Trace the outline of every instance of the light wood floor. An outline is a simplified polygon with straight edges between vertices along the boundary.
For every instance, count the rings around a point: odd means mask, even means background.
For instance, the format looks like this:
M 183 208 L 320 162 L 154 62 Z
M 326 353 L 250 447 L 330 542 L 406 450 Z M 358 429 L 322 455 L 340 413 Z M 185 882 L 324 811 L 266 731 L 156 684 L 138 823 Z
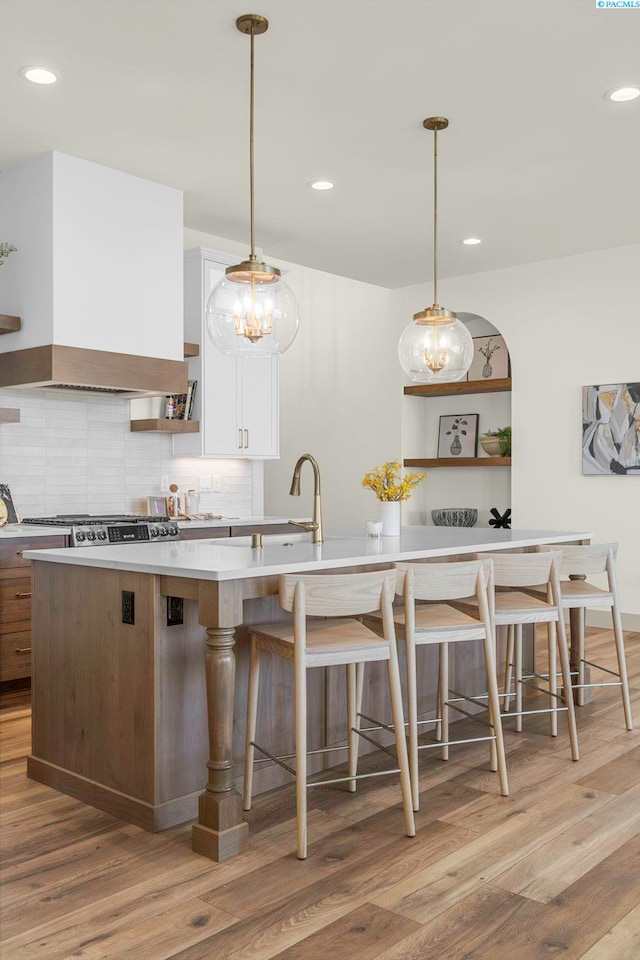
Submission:
M 251 843 L 248 853 L 221 865 L 191 853 L 188 826 L 153 836 L 26 778 L 24 756 L 29 747 L 29 711 L 15 701 L 0 712 L 3 871 L 2 960 L 126 958 L 130 960 L 267 960 L 548 960 L 638 960 L 640 956 L 640 634 L 626 635 L 637 729 L 625 732 L 617 690 L 597 690 L 595 702 L 578 711 L 582 760 L 572 763 L 563 720 L 557 741 L 546 736 L 547 720 L 526 721 L 524 734 L 507 733 L 511 797 L 499 797 L 496 774 L 488 773 L 486 744 L 457 747 L 448 763 L 421 754 L 422 788 L 416 839 L 404 838 L 398 786 L 385 778 L 367 780 L 355 796 L 331 787 L 310 792 L 310 857 L 303 863 L 295 860 L 295 799 L 290 787 L 258 799 L 250 815 Z M 611 664 L 611 634 L 591 630 L 588 657 Z

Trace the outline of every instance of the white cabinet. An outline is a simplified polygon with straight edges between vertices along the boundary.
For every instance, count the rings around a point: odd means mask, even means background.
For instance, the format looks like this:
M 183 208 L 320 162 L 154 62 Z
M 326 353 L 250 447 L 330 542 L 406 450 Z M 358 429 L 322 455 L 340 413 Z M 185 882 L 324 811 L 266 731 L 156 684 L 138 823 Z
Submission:
M 226 266 L 237 260 L 200 248 L 185 252 L 184 294 L 185 298 L 185 341 L 199 343 L 200 355 L 189 360 L 189 378 L 197 381 L 193 418 L 200 421 L 200 434 L 174 436 L 174 456 L 210 456 L 256 458 L 276 458 L 279 454 L 278 382 L 278 358 L 238 358 L 224 355 L 212 344 L 207 335 L 205 309 L 210 292 L 223 274 Z

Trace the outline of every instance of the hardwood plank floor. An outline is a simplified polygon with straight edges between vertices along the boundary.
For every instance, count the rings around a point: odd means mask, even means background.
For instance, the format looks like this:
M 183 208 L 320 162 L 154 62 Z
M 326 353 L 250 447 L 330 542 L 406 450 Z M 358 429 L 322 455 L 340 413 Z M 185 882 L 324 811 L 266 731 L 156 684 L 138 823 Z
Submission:
M 421 755 L 421 803 L 415 839 L 404 838 L 398 785 L 382 778 L 362 782 L 355 796 L 334 787 L 310 792 L 308 861 L 295 860 L 295 792 L 289 787 L 258 798 L 250 815 L 250 850 L 233 860 L 218 865 L 191 852 L 189 826 L 151 835 L 26 778 L 24 758 L 30 747 L 30 712 L 24 700 L 11 695 L 0 704 L 1 957 L 5 960 L 264 960 L 538 960 L 561 955 L 566 960 L 638 960 L 640 950 L 640 634 L 626 634 L 636 730 L 625 731 L 617 689 L 597 689 L 594 701 L 577 711 L 581 746 L 581 761 L 572 763 L 562 720 L 557 739 L 548 737 L 546 717 L 526 718 L 523 734 L 506 731 L 511 796 L 502 798 L 483 743 L 453 748 L 451 760 L 443 764 L 431 750 Z M 588 630 L 588 658 L 616 668 L 611 631 Z M 371 755 L 363 762 L 372 769 L 384 767 L 388 758 Z

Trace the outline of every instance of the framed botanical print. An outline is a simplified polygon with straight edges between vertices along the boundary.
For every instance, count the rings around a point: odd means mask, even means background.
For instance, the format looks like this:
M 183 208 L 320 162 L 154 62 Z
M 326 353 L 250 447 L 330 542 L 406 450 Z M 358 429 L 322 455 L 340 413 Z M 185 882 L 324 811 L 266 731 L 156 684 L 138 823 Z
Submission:
M 499 335 L 493 335 L 473 338 L 474 356 L 468 374 L 468 381 L 508 378 L 510 374 L 510 364 L 508 351 L 503 337 Z
M 473 457 L 477 456 L 478 423 L 479 417 L 478 413 L 468 415 L 456 415 L 441 416 L 439 424 L 438 447 L 437 456 L 440 458 Z

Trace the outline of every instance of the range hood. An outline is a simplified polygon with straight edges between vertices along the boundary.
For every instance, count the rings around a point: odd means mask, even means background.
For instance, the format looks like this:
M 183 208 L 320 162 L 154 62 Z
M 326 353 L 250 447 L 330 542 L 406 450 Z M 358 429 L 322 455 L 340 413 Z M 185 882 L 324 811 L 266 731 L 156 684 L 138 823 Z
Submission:
M 188 372 L 183 356 L 183 306 L 182 195 L 180 191 L 51 150 L 24 162 L 0 176 L 0 237 L 10 239 L 17 249 L 0 268 L 0 311 L 21 319 L 20 328 L 3 336 L 0 343 L 0 387 L 29 388 L 95 392 L 124 397 L 187 392 Z

